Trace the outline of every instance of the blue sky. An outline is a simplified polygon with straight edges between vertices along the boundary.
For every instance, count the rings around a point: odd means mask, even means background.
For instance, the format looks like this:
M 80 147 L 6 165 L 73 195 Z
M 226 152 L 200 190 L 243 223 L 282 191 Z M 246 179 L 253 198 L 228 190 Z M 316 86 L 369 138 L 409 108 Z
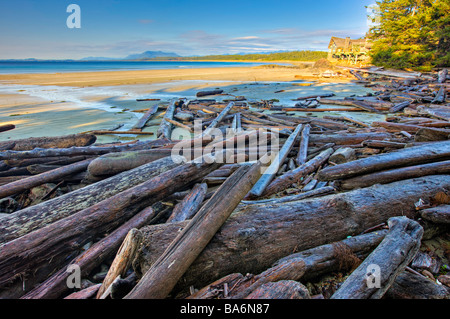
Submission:
M 35 58 L 76 59 L 89 56 L 120 57 L 149 50 L 172 52 L 185 56 L 196 55 L 263 52 L 269 52 L 283 50 L 326 50 L 331 35 L 356 38 L 363 36 L 367 30 L 367 14 L 365 6 L 371 4 L 375 0 L 261 0 L 257 1 L 233 0 L 218 1 L 208 0 L 68 0 L 0 0 L 0 59 L 13 58 Z M 71 3 L 81 6 L 81 29 L 69 29 L 66 24 L 67 17 L 71 14 L 65 11 Z

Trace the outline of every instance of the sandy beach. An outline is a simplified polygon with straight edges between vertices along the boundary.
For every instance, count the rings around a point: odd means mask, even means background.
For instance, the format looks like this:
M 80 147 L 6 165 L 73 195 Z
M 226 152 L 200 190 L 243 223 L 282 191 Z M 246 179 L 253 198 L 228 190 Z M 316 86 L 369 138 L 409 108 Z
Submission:
M 173 98 L 194 98 L 197 91 L 207 88 L 222 88 L 227 95 L 214 97 L 220 99 L 241 95 L 254 99 L 278 99 L 281 105 L 293 105 L 295 97 L 322 92 L 333 92 L 338 95 L 347 95 L 360 93 L 365 90 L 362 86 L 350 83 L 350 78 L 341 77 L 331 78 L 319 78 L 319 71 L 311 68 L 265 67 L 229 67 L 223 68 L 184 69 L 90 72 L 42 74 L 14 74 L 0 75 L 0 124 L 16 124 L 16 129 L 0 134 L 0 141 L 41 136 L 53 136 L 71 134 L 94 130 L 111 129 L 123 124 L 122 130 L 129 129 L 139 118 L 142 114 L 134 111 L 145 109 L 156 103 L 166 102 Z M 123 141 L 137 139 L 150 139 L 154 136 L 99 136 L 97 142 Z M 156 132 L 162 113 L 147 125 L 145 132 Z M 151 98 L 159 101 L 139 102 L 135 100 Z M 301 86 L 305 81 L 308 86 Z

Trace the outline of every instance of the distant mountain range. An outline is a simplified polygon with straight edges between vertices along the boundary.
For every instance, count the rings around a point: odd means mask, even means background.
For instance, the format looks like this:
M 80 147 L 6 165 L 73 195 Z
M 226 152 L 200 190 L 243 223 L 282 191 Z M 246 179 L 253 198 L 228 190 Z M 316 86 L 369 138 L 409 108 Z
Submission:
M 127 57 L 121 58 L 99 57 L 88 57 L 77 60 L 71 59 L 58 60 L 54 59 L 44 60 L 32 58 L 24 59 L 4 59 L 0 61 L 8 62 L 21 61 L 27 62 L 42 61 L 62 61 L 66 62 L 75 61 L 119 61 L 140 60 L 143 60 L 156 58 L 173 57 L 182 57 L 175 53 L 170 52 L 156 51 L 147 51 L 142 53 L 128 55 Z

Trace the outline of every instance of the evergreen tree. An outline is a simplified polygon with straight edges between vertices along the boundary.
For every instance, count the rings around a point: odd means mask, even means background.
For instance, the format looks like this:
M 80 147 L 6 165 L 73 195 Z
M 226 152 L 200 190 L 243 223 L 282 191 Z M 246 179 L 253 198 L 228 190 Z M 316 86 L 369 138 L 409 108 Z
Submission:
M 450 66 L 450 0 L 382 0 L 378 2 L 372 17 L 374 25 L 370 30 L 368 37 L 374 42 L 371 52 L 372 60 L 375 65 L 397 68 L 411 68 L 424 71 L 430 70 L 434 67 Z

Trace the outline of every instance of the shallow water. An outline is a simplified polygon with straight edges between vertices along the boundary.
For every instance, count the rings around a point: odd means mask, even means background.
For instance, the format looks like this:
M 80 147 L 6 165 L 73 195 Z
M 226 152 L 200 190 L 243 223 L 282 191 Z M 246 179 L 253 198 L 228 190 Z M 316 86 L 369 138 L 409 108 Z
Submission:
M 16 129 L 0 134 L 0 140 L 24 138 L 35 136 L 51 136 L 77 133 L 90 130 L 109 129 L 118 124 L 122 124 L 121 130 L 129 130 L 143 114 L 132 111 L 151 107 L 156 103 L 166 102 L 177 98 L 196 99 L 197 91 L 218 88 L 224 90 L 224 94 L 205 98 L 213 98 L 219 101 L 227 99 L 232 99 L 236 96 L 245 96 L 248 101 L 268 100 L 277 99 L 275 106 L 293 107 L 297 102 L 293 100 L 299 97 L 327 93 L 334 93 L 336 98 L 341 99 L 352 95 L 363 96 L 373 91 L 371 89 L 355 83 L 313 83 L 309 86 L 298 86 L 305 81 L 281 82 L 242 82 L 189 80 L 164 83 L 116 86 L 106 87 L 87 87 L 83 88 L 55 86 L 17 85 L 0 85 L 0 95 L 9 94 L 16 94 L 37 99 L 38 106 L 31 104 L 29 108 L 35 109 L 27 115 L 27 104 L 21 105 L 20 110 L 23 114 L 17 114 L 16 108 L 4 107 L 6 101 L 0 100 L 0 123 L 17 122 Z M 340 116 L 344 115 L 364 122 L 381 121 L 385 120 L 385 115 L 375 114 L 364 112 L 336 112 L 287 112 L 294 115 L 321 117 L 328 115 Z M 127 136 L 100 136 L 98 141 L 107 142 L 118 140 L 151 139 L 156 137 L 127 135 Z M 47 105 L 46 109 L 54 107 L 58 108 L 58 112 L 48 112 L 43 122 L 41 116 L 40 121 L 35 121 L 39 116 L 39 106 Z M 156 132 L 161 116 L 150 122 L 145 131 Z M 160 101 L 144 102 L 137 102 L 136 99 L 160 99 Z M 334 105 L 323 105 L 319 108 L 330 108 Z M 62 113 L 65 109 L 72 109 L 72 112 Z M 74 113 L 73 109 L 80 109 Z

